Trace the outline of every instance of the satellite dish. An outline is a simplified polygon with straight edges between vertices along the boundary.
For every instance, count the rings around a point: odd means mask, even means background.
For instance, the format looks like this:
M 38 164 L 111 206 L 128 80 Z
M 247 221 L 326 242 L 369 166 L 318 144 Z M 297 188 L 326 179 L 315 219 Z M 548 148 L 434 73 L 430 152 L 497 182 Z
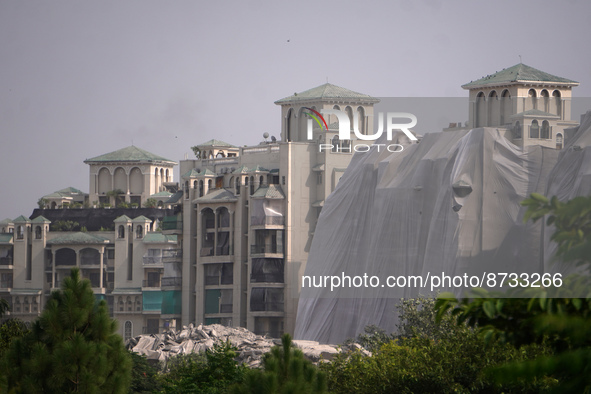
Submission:
M 269 136 L 269 133 L 265 132 L 264 131 L 263 136 L 266 140 Z

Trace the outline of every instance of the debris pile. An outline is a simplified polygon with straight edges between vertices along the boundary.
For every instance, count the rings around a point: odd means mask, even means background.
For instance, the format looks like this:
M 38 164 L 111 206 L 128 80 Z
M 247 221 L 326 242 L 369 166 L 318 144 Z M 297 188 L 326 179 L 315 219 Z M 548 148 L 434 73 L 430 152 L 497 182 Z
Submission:
M 201 353 L 213 348 L 215 343 L 219 344 L 228 341 L 238 349 L 237 361 L 251 368 L 256 368 L 260 366 L 264 354 L 270 351 L 273 346 L 280 345 L 280 339 L 275 339 L 255 334 L 244 328 L 227 327 L 219 324 L 193 326 L 195 325 L 191 324 L 178 331 L 172 329 L 159 334 L 142 335 L 130 339 L 127 344 L 127 348 L 141 355 L 145 355 L 147 359 L 166 363 L 169 358 L 180 354 Z M 293 344 L 303 352 L 310 361 L 317 363 L 321 360 L 329 360 L 341 350 L 336 346 L 320 344 L 314 341 L 294 340 Z

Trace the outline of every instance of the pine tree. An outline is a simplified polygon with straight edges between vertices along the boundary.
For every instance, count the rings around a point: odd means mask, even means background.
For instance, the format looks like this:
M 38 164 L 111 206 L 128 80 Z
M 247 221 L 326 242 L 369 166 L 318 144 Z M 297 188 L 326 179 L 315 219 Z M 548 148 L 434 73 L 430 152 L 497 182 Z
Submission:
M 310 361 L 306 360 L 301 350 L 292 348 L 291 336 L 287 333 L 282 338 L 282 346 L 275 346 L 270 352 L 266 354 L 263 363 L 263 370 L 251 370 L 247 375 L 244 384 L 232 388 L 234 394 L 264 394 L 268 393 L 291 394 L 296 394 L 300 393 L 305 394 L 314 393 L 319 394 L 327 392 L 327 384 L 325 374 L 317 369 Z
M 81 280 L 78 268 L 73 268 L 70 277 L 65 279 L 61 290 L 52 293 L 39 319 L 34 323 L 30 332 L 22 338 L 14 340 L 2 361 L 5 373 L 7 389 L 27 393 L 47 392 L 64 393 L 74 392 L 95 393 L 122 393 L 127 391 L 130 379 L 131 361 L 120 336 L 115 334 L 116 322 L 109 317 L 106 303 L 103 299 L 97 303 L 89 281 Z

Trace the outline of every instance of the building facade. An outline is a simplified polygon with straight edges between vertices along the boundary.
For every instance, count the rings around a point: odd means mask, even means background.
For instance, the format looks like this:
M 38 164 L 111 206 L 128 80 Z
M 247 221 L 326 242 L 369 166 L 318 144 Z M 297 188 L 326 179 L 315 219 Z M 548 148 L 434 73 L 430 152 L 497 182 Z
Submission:
M 339 140 L 339 127 L 336 115 L 325 116 L 326 125 L 311 123 L 311 113 L 335 109 L 343 111 L 361 136 L 373 133 L 375 98 L 328 83 L 274 102 L 281 108 L 281 135 L 253 146 L 238 147 L 217 139 L 192 147 L 196 158 L 179 161 L 180 183 L 173 182 L 174 162 L 133 146 L 86 160 L 89 167 L 89 194 L 70 188 L 45 196 L 43 209 L 35 210 L 33 215 L 0 222 L 0 297 L 7 299 L 11 307 L 10 315 L 28 321 L 37 318 L 52 289 L 56 289 L 75 265 L 90 282 L 97 298 L 106 300 L 124 338 L 191 323 L 215 323 L 245 327 L 257 333 L 278 337 L 284 332 L 293 332 L 301 283 L 317 221 L 325 200 L 335 189 L 351 160 L 355 144 L 365 142 L 352 132 L 352 140 Z M 564 141 L 564 129 L 575 124 L 570 119 L 571 89 L 576 82 L 553 76 L 521 64 L 462 86 L 470 92 L 470 125 L 498 127 L 509 139 L 523 147 L 534 144 L 560 149 Z M 67 205 L 81 201 L 94 208 L 63 209 Z

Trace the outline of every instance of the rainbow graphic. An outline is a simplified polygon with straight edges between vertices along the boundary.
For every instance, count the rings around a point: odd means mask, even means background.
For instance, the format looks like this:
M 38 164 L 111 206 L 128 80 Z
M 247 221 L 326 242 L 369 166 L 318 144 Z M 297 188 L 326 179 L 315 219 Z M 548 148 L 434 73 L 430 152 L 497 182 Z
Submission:
M 312 112 L 310 113 L 305 113 L 314 119 L 318 124 L 320 128 L 321 130 L 322 128 L 322 123 L 323 123 L 324 125 L 325 131 L 328 131 L 328 126 L 323 116 L 317 111 L 313 109 L 308 107 L 304 107 L 304 108 Z M 323 120 L 321 124 L 320 119 Z

